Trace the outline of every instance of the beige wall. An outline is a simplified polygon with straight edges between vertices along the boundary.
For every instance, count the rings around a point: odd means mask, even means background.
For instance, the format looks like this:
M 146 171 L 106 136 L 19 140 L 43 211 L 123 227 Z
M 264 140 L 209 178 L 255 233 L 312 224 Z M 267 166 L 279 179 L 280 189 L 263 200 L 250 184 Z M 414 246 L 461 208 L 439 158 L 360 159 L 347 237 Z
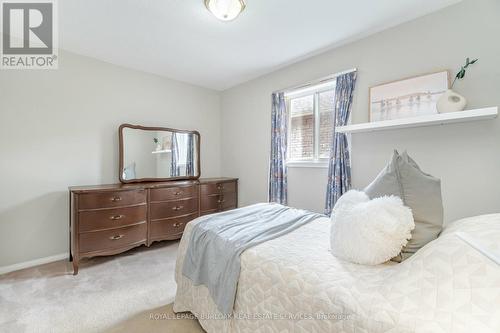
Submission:
M 222 94 L 222 174 L 240 177 L 240 204 L 248 204 L 266 200 L 270 138 L 270 96 L 272 91 L 299 84 L 357 66 L 359 72 L 353 108 L 353 123 L 368 121 L 368 88 L 373 85 L 410 76 L 446 69 L 454 72 L 467 56 L 479 58 L 479 62 L 470 69 L 465 80 L 456 84 L 456 90 L 468 98 L 470 108 L 500 105 L 500 14 L 500 0 L 467 0 L 459 4 L 292 65 L 273 73 L 226 91 Z M 460 217 L 491 212 L 500 212 L 500 120 L 362 134 L 353 134 L 352 142 L 353 185 L 359 189 L 371 181 L 388 160 L 393 148 L 406 149 L 421 165 L 424 170 L 442 178 L 444 202 L 447 221 Z M 323 211 L 327 169 L 289 169 L 289 204 L 318 211 Z
M 202 140 L 202 176 L 220 176 L 220 93 L 119 67 L 95 60 L 61 51 L 59 70 L 51 71 L 0 71 L 0 173 L 1 177 L 0 204 L 0 267 L 48 256 L 60 254 L 68 251 L 68 186 L 88 184 L 113 183 L 118 181 L 118 143 L 117 128 L 122 123 L 129 123 L 199 130 Z

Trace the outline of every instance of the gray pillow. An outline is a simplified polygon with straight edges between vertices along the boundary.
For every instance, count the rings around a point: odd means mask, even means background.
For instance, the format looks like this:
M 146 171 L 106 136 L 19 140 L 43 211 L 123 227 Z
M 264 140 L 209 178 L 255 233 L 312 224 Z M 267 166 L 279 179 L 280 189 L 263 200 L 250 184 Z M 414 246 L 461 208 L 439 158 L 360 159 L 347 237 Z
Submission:
M 380 173 L 373 182 L 364 189 L 365 193 L 372 199 L 378 197 L 386 195 L 395 195 L 400 197 L 403 201 L 405 205 L 411 208 L 415 222 L 415 228 L 412 232 L 412 237 L 404 248 L 399 256 L 393 259 L 397 261 L 405 260 L 426 244 L 431 241 L 437 238 L 442 229 L 443 221 L 443 210 L 440 180 L 422 171 L 414 160 L 405 152 L 401 155 L 395 150 L 390 162 Z

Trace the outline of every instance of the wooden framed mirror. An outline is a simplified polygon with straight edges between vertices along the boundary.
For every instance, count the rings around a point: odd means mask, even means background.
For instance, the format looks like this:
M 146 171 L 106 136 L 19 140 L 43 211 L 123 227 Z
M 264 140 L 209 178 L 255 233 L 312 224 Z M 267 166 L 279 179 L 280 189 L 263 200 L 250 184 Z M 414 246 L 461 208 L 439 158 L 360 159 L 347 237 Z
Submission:
M 122 124 L 119 128 L 119 178 L 122 183 L 198 179 L 201 173 L 200 164 L 200 132 L 159 127 L 149 127 L 127 124 Z

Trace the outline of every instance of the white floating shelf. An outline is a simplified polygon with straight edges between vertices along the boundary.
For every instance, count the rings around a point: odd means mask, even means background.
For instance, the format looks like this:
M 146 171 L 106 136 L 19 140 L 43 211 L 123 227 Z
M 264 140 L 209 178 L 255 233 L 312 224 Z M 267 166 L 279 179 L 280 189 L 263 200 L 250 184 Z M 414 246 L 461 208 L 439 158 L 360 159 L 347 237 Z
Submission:
M 406 128 L 425 126 L 443 125 L 446 124 L 464 122 L 491 119 L 498 117 L 498 107 L 488 107 L 486 108 L 476 109 L 457 112 L 437 114 L 416 117 L 381 121 L 349 125 L 336 127 L 336 132 L 343 133 L 356 133 L 378 131 Z
M 169 153 L 173 152 L 169 149 L 164 149 L 166 150 L 161 150 L 153 151 L 152 154 L 157 154 L 165 153 Z

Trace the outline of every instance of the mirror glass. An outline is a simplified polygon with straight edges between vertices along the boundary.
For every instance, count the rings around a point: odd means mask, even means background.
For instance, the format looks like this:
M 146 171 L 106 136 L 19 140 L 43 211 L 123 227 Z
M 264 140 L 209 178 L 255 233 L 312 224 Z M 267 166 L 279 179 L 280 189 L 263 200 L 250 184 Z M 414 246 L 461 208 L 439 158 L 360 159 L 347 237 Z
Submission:
M 147 181 L 175 179 L 185 179 L 198 178 L 200 173 L 199 166 L 199 133 L 195 132 L 181 131 L 171 129 L 151 128 L 129 125 L 122 125 L 120 129 L 120 149 L 121 155 L 120 162 L 121 182 Z

